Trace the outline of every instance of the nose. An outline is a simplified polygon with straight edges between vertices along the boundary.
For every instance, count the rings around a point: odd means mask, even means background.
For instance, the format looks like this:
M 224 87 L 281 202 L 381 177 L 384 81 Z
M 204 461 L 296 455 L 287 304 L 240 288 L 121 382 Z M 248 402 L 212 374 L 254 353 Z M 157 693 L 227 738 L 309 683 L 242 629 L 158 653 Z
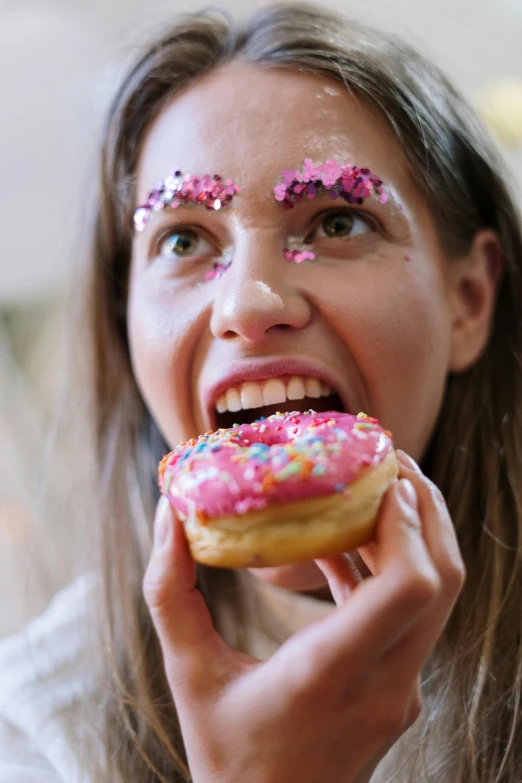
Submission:
M 240 339 L 252 346 L 263 342 L 268 334 L 290 329 L 303 329 L 311 319 L 311 306 L 306 296 L 296 283 L 296 275 L 303 274 L 306 270 L 293 268 L 294 265 L 285 260 L 280 242 L 267 231 L 264 236 L 251 241 L 247 238 L 236 244 L 231 266 L 217 283 L 210 324 L 211 331 L 214 336 L 225 340 Z

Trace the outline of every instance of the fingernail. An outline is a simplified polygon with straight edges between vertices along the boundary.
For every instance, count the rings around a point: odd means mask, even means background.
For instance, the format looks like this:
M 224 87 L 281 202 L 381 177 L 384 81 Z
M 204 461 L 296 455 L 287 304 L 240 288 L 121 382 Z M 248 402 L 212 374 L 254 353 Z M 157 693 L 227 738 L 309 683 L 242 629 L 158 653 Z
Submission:
M 412 482 L 407 479 L 403 478 L 399 480 L 397 490 L 401 500 L 408 506 L 414 510 L 417 510 L 417 494 Z
M 421 475 L 422 472 L 417 463 L 405 452 L 399 449 L 396 452 L 397 458 L 401 464 L 405 467 L 415 471 Z
M 154 549 L 157 550 L 164 548 L 168 541 L 171 528 L 171 513 L 170 504 L 167 495 L 162 495 L 157 507 L 154 523 Z

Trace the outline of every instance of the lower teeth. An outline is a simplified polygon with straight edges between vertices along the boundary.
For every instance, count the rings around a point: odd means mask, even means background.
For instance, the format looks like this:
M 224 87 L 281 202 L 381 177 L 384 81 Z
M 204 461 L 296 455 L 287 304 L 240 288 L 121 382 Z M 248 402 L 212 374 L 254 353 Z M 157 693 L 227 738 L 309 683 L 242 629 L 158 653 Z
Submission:
M 236 424 L 245 424 L 250 423 L 262 417 L 267 417 L 278 412 L 285 413 L 294 411 L 305 412 L 310 410 L 319 411 L 343 411 L 343 407 L 339 398 L 335 393 L 327 397 L 315 398 L 303 398 L 299 400 L 287 400 L 283 403 L 276 403 L 272 405 L 249 409 L 244 409 L 234 412 L 227 411 L 223 413 L 218 413 L 217 416 L 218 427 L 229 428 Z

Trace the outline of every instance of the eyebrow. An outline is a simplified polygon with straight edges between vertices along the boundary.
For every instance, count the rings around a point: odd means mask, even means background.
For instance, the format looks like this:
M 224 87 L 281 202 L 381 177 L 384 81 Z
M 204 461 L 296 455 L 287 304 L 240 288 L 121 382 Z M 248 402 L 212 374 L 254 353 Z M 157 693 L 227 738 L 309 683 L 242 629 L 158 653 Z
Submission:
M 310 158 L 305 158 L 303 169 L 281 169 L 281 182 L 273 188 L 274 197 L 287 211 L 304 200 L 308 201 L 317 196 L 328 194 L 335 199 L 339 197 L 350 204 L 361 205 L 366 198 L 375 197 L 382 206 L 392 201 L 402 212 L 403 207 L 394 189 L 386 184 L 367 167 L 360 167 L 350 163 L 338 163 L 328 157 L 324 163 L 315 166 Z M 163 180 L 159 180 L 145 202 L 135 209 L 133 218 L 135 233 L 142 232 L 151 218 L 151 214 L 167 207 L 176 208 L 182 206 L 202 206 L 211 211 L 217 211 L 230 205 L 240 190 L 231 178 L 224 178 L 217 174 L 212 175 L 184 174 L 177 167 Z
M 176 208 L 183 205 L 202 206 L 211 211 L 216 211 L 228 206 L 240 190 L 230 177 L 225 179 L 218 174 L 210 175 L 202 175 L 184 174 L 178 169 L 174 169 L 172 173 L 163 180 L 158 181 L 145 202 L 134 210 L 134 228 L 137 233 L 143 231 L 150 219 L 152 212 L 160 211 L 166 207 Z
M 350 204 L 361 205 L 364 200 L 373 196 L 383 205 L 391 201 L 402 210 L 401 204 L 395 191 L 384 183 L 381 179 L 368 168 L 346 163 L 339 164 L 335 161 L 329 158 L 322 164 L 315 166 L 310 158 L 305 158 L 303 169 L 290 169 L 281 171 L 281 182 L 275 186 L 273 190 L 276 200 L 280 202 L 284 209 L 291 209 L 297 204 L 306 199 L 311 199 L 318 195 L 328 193 L 334 198 L 339 197 Z

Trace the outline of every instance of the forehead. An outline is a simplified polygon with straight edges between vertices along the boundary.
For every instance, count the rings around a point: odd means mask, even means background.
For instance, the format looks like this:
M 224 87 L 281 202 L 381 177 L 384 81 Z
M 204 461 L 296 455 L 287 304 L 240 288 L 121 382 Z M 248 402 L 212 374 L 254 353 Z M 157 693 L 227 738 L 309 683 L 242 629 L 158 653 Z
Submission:
M 198 80 L 175 97 L 154 122 L 146 138 L 138 166 L 138 203 L 143 202 L 157 180 L 163 179 L 176 167 L 186 174 L 219 174 L 223 177 L 230 177 L 240 186 L 242 195 L 257 195 L 270 190 L 278 180 L 282 169 L 301 167 L 306 156 L 321 164 L 327 157 L 369 168 L 386 183 L 391 185 L 405 198 L 413 188 L 400 148 L 381 118 L 364 103 L 349 95 L 344 85 L 331 79 L 291 70 L 263 68 L 245 63 L 235 62 Z

